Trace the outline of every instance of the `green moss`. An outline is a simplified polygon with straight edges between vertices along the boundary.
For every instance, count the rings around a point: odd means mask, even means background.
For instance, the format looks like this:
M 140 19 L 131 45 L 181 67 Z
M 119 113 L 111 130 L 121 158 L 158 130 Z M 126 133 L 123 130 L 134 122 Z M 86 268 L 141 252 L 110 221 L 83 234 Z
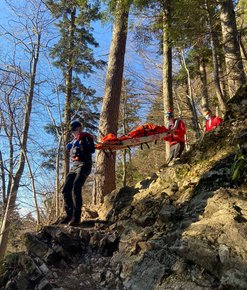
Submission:
M 17 267 L 22 267 L 27 263 L 29 259 L 24 252 L 16 252 L 18 253 L 14 253 L 8 254 L 0 264 L 0 276 L 4 274 L 8 269 L 19 268 Z
M 10 277 L 17 274 L 20 271 L 24 269 L 27 271 L 31 267 L 32 263 L 32 262 L 31 258 L 27 256 L 24 252 L 16 252 L 18 253 L 14 253 L 8 254 L 0 264 L 0 288 L 5 286 Z
M 176 169 L 176 177 L 180 180 L 181 178 L 185 178 L 185 177 L 188 173 L 190 170 L 190 168 L 186 166 L 182 166 Z

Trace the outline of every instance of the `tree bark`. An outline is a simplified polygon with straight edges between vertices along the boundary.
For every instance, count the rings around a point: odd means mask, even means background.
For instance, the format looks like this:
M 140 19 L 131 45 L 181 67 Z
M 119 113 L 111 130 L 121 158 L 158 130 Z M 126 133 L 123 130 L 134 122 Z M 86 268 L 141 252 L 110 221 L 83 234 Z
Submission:
M 122 155 L 122 171 L 123 169 L 122 178 L 122 186 L 125 187 L 127 183 L 127 164 L 126 166 L 127 162 L 127 150 L 125 150 L 127 149 L 123 150 Z
M 237 25 L 239 32 L 239 40 L 240 50 L 243 62 L 244 72 L 245 70 L 245 75 L 247 75 L 247 33 L 247 20 L 246 16 L 247 4 L 246 0 L 239 0 L 237 5 L 238 17 L 237 21 Z
M 31 180 L 32 187 L 33 193 L 34 204 L 36 212 L 37 224 L 38 225 L 40 225 L 40 213 L 38 205 L 37 197 L 37 193 L 35 183 L 34 174 L 33 176 L 31 165 L 28 158 L 26 153 L 24 149 L 25 160 L 27 164 Z
M 3 216 L 4 211 L 5 207 L 6 195 L 6 189 L 5 176 L 5 172 L 3 162 L 2 153 L 0 149 L 0 170 L 2 186 L 1 185 L 2 189 L 2 207 L 1 216 Z
M 55 120 L 48 106 L 47 105 L 47 110 L 49 114 L 54 127 L 55 127 L 56 132 L 58 140 L 57 148 L 56 161 L 56 167 L 55 165 L 56 171 L 56 183 L 54 200 L 52 205 L 53 209 L 55 206 L 55 217 L 58 218 L 60 214 L 60 156 L 62 148 L 61 149 L 63 142 L 64 144 L 64 135 L 59 133 L 59 131 Z M 62 119 L 60 108 L 59 109 L 60 120 Z M 59 102 L 59 98 L 58 101 L 58 106 L 60 106 Z M 53 217 L 51 218 L 54 218 L 54 214 Z
M 239 37 L 240 50 L 243 61 L 243 65 L 245 73 L 246 75 L 247 73 L 247 51 L 245 45 L 244 47 L 244 42 L 242 34 L 242 30 L 240 30 Z
M 60 214 L 60 177 L 60 158 L 61 146 L 63 137 L 61 136 L 59 136 L 58 148 L 57 149 L 56 166 L 56 183 L 55 200 L 55 214 L 56 218 L 58 218 Z
M 197 139 L 201 138 L 200 137 L 200 130 L 198 124 L 198 118 L 196 110 L 195 103 L 193 95 L 192 85 L 191 82 L 190 73 L 185 60 L 183 51 L 181 51 L 182 63 L 184 67 L 187 74 L 187 78 L 188 94 L 186 97 L 189 99 L 190 105 L 192 111 L 193 119 L 193 123 Z
M 2 119 L 4 130 L 8 138 L 9 155 L 9 159 L 8 178 L 8 183 L 7 188 L 5 192 L 4 198 L 2 206 L 3 211 L 2 213 L 2 217 L 4 216 L 4 212 L 8 197 L 9 196 L 13 177 L 14 165 L 14 150 L 13 139 L 14 131 L 13 133 L 14 125 L 14 114 L 13 109 L 9 100 L 9 96 L 10 96 L 13 90 L 11 89 L 7 94 L 7 99 L 5 100 L 7 105 L 7 109 L 10 121 L 10 123 L 8 127 L 6 123 L 6 122 L 3 116 L 2 117 L 2 112 L 0 112 Z
M 210 38 L 212 54 L 213 66 L 213 75 L 216 92 L 220 108 L 223 114 L 226 110 L 226 104 L 224 96 L 221 89 L 220 83 L 219 70 L 219 66 L 217 56 L 217 44 L 216 46 L 217 41 L 216 39 L 217 37 L 214 30 L 213 25 L 213 19 L 212 15 L 211 8 L 208 3 L 208 0 L 205 1 L 205 2 L 208 15 L 208 19 L 210 34 Z
M 172 49 L 170 41 L 169 33 L 170 29 L 170 17 L 171 19 L 170 12 L 171 0 L 167 0 L 164 2 L 163 9 L 163 98 L 164 112 L 173 111 L 173 106 L 174 108 L 173 101 L 172 79 Z M 170 147 L 168 142 L 166 142 L 166 158 L 168 159 L 170 151 Z M 166 126 L 168 122 L 168 121 L 164 114 L 164 122 Z
M 245 84 L 246 78 L 243 67 L 243 63 L 241 57 L 240 49 L 238 41 L 238 35 L 235 15 L 234 8 L 232 0 L 218 0 L 220 11 L 220 16 L 222 33 L 226 67 L 229 94 L 231 98 L 236 92 L 241 85 Z
M 126 114 L 127 108 L 127 92 L 125 83 L 123 82 L 124 83 L 123 92 L 122 97 L 123 95 L 123 105 L 122 109 L 123 119 L 123 135 L 125 135 L 128 133 L 127 130 L 127 122 L 126 117 L 127 119 L 127 112 Z M 122 176 L 122 186 L 125 187 L 127 182 L 127 151 L 125 148 L 122 153 L 122 171 L 123 169 Z
M 14 159 L 13 161 L 14 156 L 14 152 L 13 137 L 14 132 L 13 131 L 13 123 L 11 123 L 9 132 L 8 136 L 9 144 L 9 165 L 8 180 L 7 193 L 6 197 L 7 199 L 10 192 L 12 182 L 13 178 L 14 164 Z
M 127 7 L 123 5 L 123 1 L 118 0 L 116 6 L 114 24 L 111 45 L 107 71 L 102 109 L 100 118 L 99 131 L 99 140 L 106 134 L 111 133 L 117 134 L 118 120 L 120 102 L 123 74 L 127 35 L 128 22 L 129 6 Z M 103 151 L 98 151 L 96 157 L 96 166 L 94 195 L 96 199 L 96 203 L 103 203 L 105 194 L 106 195 L 116 188 L 115 177 L 115 152 L 110 159 Z
M 205 60 L 202 56 L 199 60 L 199 64 L 200 78 L 202 86 L 202 91 L 201 106 L 204 107 L 208 108 L 209 106 L 209 100 L 208 89 L 207 76 Z
M 225 100 L 229 99 L 228 84 L 227 86 L 226 75 L 225 63 L 224 56 L 222 55 L 218 55 L 218 63 L 219 75 L 219 79 L 221 91 L 223 95 L 224 99 Z M 220 46 L 219 42 L 218 44 L 217 42 L 217 46 Z M 217 40 L 218 42 L 218 37 Z

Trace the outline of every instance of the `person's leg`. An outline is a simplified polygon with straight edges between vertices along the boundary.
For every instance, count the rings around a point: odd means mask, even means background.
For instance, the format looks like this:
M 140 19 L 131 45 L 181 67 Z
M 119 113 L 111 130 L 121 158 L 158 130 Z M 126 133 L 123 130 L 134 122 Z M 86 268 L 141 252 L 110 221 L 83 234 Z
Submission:
M 174 159 L 179 157 L 181 154 L 180 152 L 182 147 L 181 146 L 182 143 L 178 142 L 178 143 L 174 145 L 174 153 L 173 157 Z
M 73 185 L 73 197 L 74 201 L 73 206 L 73 213 L 72 222 L 77 223 L 79 223 L 80 222 L 82 206 L 82 187 L 91 171 L 91 165 L 83 165 L 77 168 L 76 175 Z
M 179 142 L 180 146 L 179 152 L 177 157 L 180 157 L 183 152 L 185 147 L 185 143 L 181 142 L 180 143 Z
M 170 148 L 170 153 L 168 158 L 166 162 L 167 162 L 168 165 L 172 160 L 173 160 L 175 152 L 176 146 L 175 148 L 176 145 L 175 143 L 175 145 L 171 145 Z
M 73 204 L 72 193 L 73 183 L 75 179 L 76 175 L 76 173 L 74 172 L 69 172 L 69 174 L 67 175 L 65 183 L 62 191 L 64 199 L 64 207 L 66 214 L 66 216 L 62 222 L 67 223 L 72 219 L 73 211 Z
M 180 157 L 185 147 L 185 144 L 183 142 L 179 142 L 178 144 L 177 142 L 174 152 L 174 164 L 178 164 L 182 162 L 180 162 Z

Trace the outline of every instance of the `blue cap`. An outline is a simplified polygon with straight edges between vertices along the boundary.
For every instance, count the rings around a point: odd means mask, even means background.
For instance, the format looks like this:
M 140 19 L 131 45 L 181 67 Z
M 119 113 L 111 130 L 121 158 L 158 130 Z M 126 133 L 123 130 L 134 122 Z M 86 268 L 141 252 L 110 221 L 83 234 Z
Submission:
M 80 122 L 78 121 L 72 121 L 70 124 L 70 129 L 71 131 L 75 131 L 76 129 L 77 128 L 82 126 Z

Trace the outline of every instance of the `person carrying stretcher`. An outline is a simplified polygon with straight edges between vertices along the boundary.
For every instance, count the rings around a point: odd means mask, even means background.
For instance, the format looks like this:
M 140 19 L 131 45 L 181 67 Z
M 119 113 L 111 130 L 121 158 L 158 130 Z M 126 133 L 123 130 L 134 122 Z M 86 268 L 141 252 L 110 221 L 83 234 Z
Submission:
M 206 108 L 206 109 L 203 110 L 203 116 L 204 116 L 206 120 L 205 127 L 205 132 L 207 133 L 213 130 L 217 131 L 219 128 L 223 120 L 220 117 L 213 115 L 211 110 Z
M 165 113 L 167 119 L 169 120 L 168 129 L 170 133 L 167 137 L 164 138 L 165 141 L 169 142 L 170 146 L 170 153 L 168 158 L 166 161 L 167 164 L 171 163 L 171 162 L 176 160 L 177 161 L 181 155 L 185 147 L 185 141 L 186 127 L 184 121 L 178 118 L 174 118 L 174 113 L 171 111 Z

